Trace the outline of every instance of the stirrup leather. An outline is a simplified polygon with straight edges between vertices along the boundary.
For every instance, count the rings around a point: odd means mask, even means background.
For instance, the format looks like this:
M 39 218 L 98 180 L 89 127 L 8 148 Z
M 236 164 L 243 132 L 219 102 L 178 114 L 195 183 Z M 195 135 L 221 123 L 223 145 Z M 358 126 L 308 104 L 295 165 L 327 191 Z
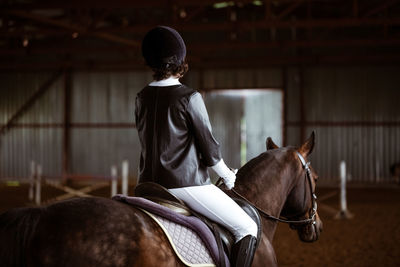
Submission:
M 250 235 L 247 235 L 234 245 L 232 251 L 231 263 L 233 267 L 250 267 L 252 263 L 254 255 L 255 254 L 257 241 L 256 238 Z

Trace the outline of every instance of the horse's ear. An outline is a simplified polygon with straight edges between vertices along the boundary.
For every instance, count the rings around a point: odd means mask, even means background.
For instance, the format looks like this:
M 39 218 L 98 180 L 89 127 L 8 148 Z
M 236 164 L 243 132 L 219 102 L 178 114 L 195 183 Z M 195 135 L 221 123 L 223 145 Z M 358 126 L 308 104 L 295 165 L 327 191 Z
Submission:
M 268 150 L 280 148 L 272 141 L 271 137 L 268 137 L 266 141 L 266 149 Z
M 305 142 L 299 149 L 300 154 L 305 157 L 309 155 L 312 151 L 315 143 L 315 132 L 313 131 L 310 136 Z

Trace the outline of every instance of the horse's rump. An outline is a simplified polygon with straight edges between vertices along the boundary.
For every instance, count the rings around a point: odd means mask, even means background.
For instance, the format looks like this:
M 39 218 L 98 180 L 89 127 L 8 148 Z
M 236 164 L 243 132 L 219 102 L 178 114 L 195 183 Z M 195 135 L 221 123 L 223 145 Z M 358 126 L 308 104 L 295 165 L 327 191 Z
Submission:
M 0 215 L 0 257 L 2 266 L 26 266 L 27 252 L 29 247 L 42 212 L 41 208 L 19 208 L 17 209 L 10 210 Z
M 78 198 L 60 202 L 41 208 L 27 208 L 11 210 L 0 216 L 0 252 L 1 266 L 95 266 L 99 267 L 118 266 L 153 266 L 162 261 L 167 262 L 171 261 L 176 262 L 175 256 L 161 230 L 146 214 L 136 208 L 105 198 Z
M 203 221 L 195 216 L 191 215 L 190 216 L 181 214 L 171 209 L 157 203 L 141 197 L 131 197 L 120 195 L 115 195 L 113 199 L 139 208 L 145 210 L 148 215 L 161 227 L 170 241 L 171 245 L 178 256 L 184 263 L 190 266 L 198 264 L 205 265 L 215 265 L 215 263 L 221 263 L 222 266 L 229 266 L 229 259 L 222 250 L 222 244 L 220 248 L 212 232 Z

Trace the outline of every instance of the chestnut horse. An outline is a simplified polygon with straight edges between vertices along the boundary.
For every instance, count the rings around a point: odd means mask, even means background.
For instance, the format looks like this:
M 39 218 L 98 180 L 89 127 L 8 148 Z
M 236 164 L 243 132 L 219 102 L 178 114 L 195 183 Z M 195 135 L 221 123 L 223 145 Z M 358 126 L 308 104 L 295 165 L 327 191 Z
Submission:
M 143 212 L 131 206 L 105 198 L 77 198 L 37 208 L 22 208 L 10 210 L 0 215 L 0 252 L 1 266 L 97 266 L 183 266 L 174 253 L 167 239 L 158 225 Z M 317 240 L 323 225 L 316 213 L 312 211 L 312 194 L 315 188 L 316 175 L 312 170 L 308 180 L 297 152 L 305 158 L 310 154 L 314 144 L 314 133 L 300 148 L 290 147 L 278 148 L 269 137 L 267 141 L 267 151 L 250 161 L 238 171 L 235 190 L 259 208 L 273 216 L 284 216 L 291 220 L 307 220 L 312 215 L 314 223 L 296 224 L 300 239 L 309 242 Z M 271 244 L 277 224 L 276 220 L 266 219 L 263 222 L 263 235 L 253 262 L 253 266 L 277 266 L 274 250 Z

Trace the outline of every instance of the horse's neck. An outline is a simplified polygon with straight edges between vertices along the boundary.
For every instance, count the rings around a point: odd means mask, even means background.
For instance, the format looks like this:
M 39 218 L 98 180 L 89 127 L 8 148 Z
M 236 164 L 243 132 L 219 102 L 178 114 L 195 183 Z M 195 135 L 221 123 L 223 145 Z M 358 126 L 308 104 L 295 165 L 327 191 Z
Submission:
M 248 200 L 267 213 L 272 216 L 279 217 L 288 195 L 293 185 L 292 184 L 288 163 L 282 164 L 282 160 L 278 160 L 274 157 L 270 156 L 265 160 L 258 162 L 252 166 L 244 176 L 239 179 L 235 187 L 235 189 L 245 196 Z M 276 228 L 278 222 L 268 219 L 264 219 L 263 222 L 264 226 L 263 233 L 272 241 Z

